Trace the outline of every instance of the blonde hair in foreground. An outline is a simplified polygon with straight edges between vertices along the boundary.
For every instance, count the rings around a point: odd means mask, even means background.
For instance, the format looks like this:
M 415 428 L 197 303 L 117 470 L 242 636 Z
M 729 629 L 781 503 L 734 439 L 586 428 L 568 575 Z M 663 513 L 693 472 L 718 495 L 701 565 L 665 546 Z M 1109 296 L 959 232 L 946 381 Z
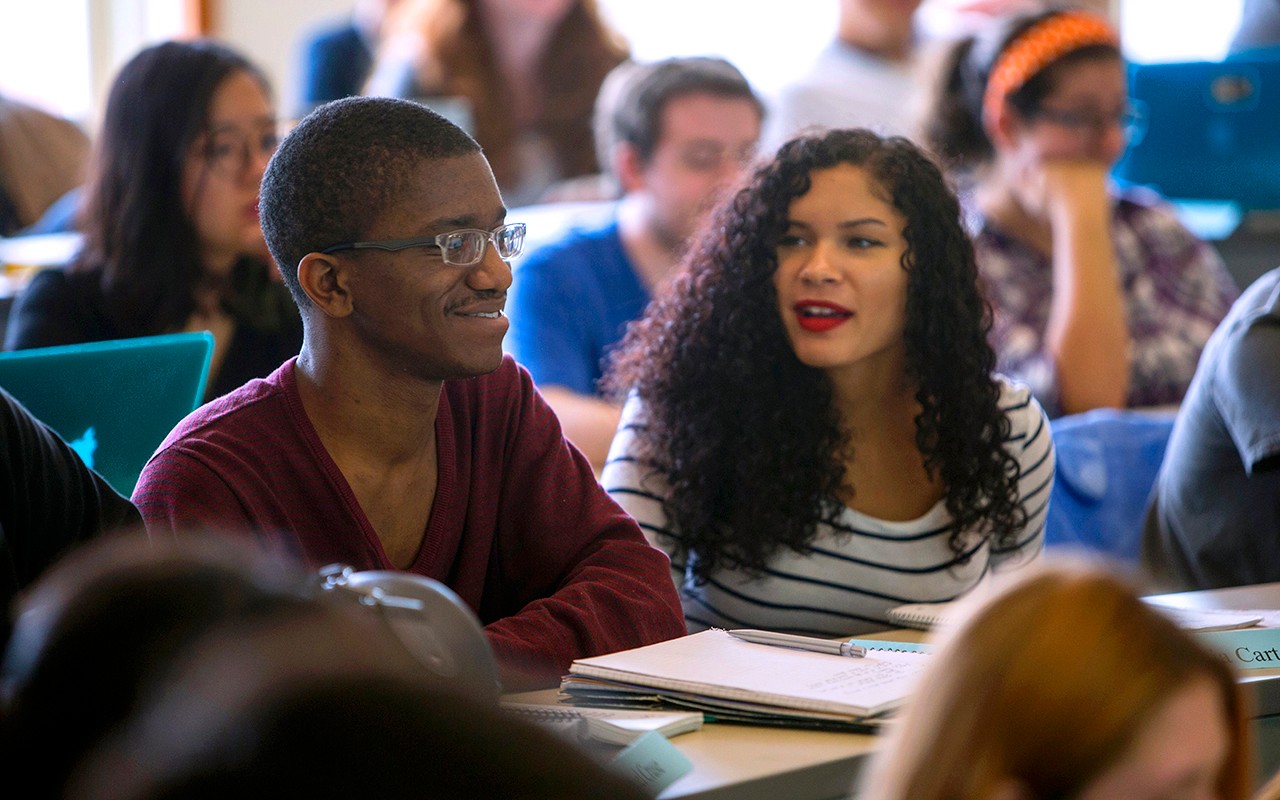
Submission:
M 1013 782 L 1032 798 L 1073 798 L 1123 756 L 1148 721 L 1179 690 L 1198 679 L 1208 678 L 1221 694 L 1229 740 L 1228 755 L 1218 780 L 1217 798 L 1240 800 L 1248 796 L 1250 747 L 1246 716 L 1231 668 L 1145 604 L 1120 580 L 1103 572 L 1080 567 L 1057 567 L 1035 572 L 980 607 L 942 643 L 916 697 L 871 766 L 860 797 L 866 800 L 940 800 L 944 798 L 994 798 Z

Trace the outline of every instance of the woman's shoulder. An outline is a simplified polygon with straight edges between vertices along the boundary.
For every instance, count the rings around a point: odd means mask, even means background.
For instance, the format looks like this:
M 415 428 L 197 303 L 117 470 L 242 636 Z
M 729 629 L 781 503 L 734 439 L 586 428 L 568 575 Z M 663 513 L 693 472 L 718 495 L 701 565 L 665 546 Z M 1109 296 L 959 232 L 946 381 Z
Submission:
M 93 316 L 100 316 L 105 305 L 105 297 L 102 286 L 102 270 L 76 270 L 69 267 L 47 268 L 36 274 L 22 291 L 17 300 L 18 305 L 30 309 L 49 307 L 61 309 L 73 309 L 78 314 L 89 314 Z
M 6 349 L 21 349 L 117 338 L 117 332 L 105 317 L 105 302 L 98 271 L 72 271 L 65 268 L 50 268 L 36 274 L 15 301 L 10 317 L 5 344 Z
M 993 378 L 999 390 L 998 406 L 1010 423 L 1010 438 L 1027 440 L 1048 425 L 1048 417 L 1028 386 L 997 372 Z
M 1113 219 L 1139 231 L 1175 232 L 1189 236 L 1193 236 L 1182 222 L 1177 210 L 1172 203 L 1151 189 L 1139 186 L 1116 187 L 1112 192 L 1113 212 Z
M 67 296 L 86 293 L 89 283 L 83 274 L 71 272 L 65 267 L 51 267 L 39 271 L 33 276 L 28 284 L 21 292 L 22 298 L 36 298 L 50 296 Z

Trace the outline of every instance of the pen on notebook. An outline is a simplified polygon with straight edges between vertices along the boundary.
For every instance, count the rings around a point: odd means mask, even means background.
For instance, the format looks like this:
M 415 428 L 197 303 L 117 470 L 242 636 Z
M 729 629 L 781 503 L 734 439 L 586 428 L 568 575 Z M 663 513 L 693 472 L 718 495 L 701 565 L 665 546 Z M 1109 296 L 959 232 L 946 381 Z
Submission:
M 731 636 L 748 642 L 767 645 L 785 647 L 848 657 L 865 657 L 867 648 L 848 641 L 830 640 L 805 636 L 750 629 L 728 630 Z

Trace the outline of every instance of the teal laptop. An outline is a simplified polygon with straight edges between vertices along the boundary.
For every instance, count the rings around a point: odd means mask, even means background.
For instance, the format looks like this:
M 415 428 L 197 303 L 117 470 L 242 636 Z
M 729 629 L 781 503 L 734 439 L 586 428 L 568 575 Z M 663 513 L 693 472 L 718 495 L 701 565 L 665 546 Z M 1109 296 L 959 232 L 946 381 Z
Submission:
M 64 438 L 84 460 L 124 496 L 129 496 L 145 463 L 176 424 L 198 406 L 203 396 L 215 340 L 209 332 L 174 334 L 0 353 L 0 385 L 37 417 Z
M 1130 92 L 1134 106 L 1143 109 L 1146 119 L 1145 133 L 1134 141 L 1112 172 L 1121 183 L 1147 185 L 1172 200 L 1227 202 L 1245 211 L 1255 209 L 1280 209 L 1280 137 L 1276 134 L 1280 116 L 1280 47 L 1218 62 L 1193 62 L 1134 64 L 1129 71 Z

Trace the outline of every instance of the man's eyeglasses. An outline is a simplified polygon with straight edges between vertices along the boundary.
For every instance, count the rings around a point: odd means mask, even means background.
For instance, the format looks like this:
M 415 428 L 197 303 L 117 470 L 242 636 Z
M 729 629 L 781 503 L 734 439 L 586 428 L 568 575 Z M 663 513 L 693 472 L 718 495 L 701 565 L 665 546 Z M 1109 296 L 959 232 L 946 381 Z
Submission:
M 1138 140 L 1145 131 L 1145 118 L 1140 109 L 1130 106 L 1115 114 L 1110 115 L 1087 111 L 1080 111 L 1041 106 L 1035 111 L 1034 117 L 1079 133 L 1102 135 L 1111 127 L 1119 128 L 1130 141 Z
M 334 245 L 322 250 L 320 254 L 329 254 L 352 249 L 376 249 L 388 251 L 396 251 L 417 247 L 437 247 L 444 262 L 454 266 L 469 266 L 479 263 L 484 256 L 487 243 L 492 242 L 502 260 L 509 260 L 522 253 L 527 226 L 523 223 L 510 223 L 490 231 L 475 229 L 461 229 L 432 236 L 390 240 L 351 242 Z
M 210 170 L 224 177 L 234 178 L 244 174 L 255 160 L 270 157 L 278 148 L 279 136 L 273 122 L 270 128 L 252 132 L 241 129 L 224 128 L 207 132 L 203 146 L 202 155 Z

